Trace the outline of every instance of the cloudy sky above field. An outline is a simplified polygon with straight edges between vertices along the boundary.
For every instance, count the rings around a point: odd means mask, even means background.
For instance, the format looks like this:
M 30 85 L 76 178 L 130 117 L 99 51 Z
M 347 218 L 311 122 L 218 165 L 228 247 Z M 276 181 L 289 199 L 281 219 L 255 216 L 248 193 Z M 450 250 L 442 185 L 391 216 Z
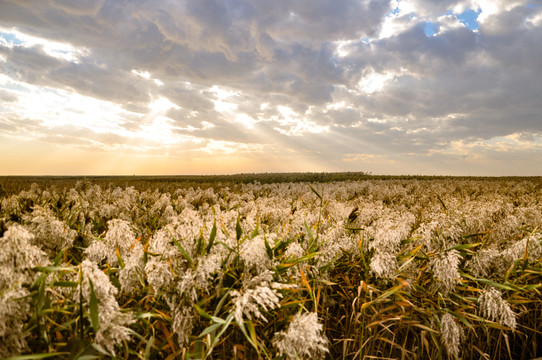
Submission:
M 364 171 L 380 174 L 523 175 L 542 175 L 542 1 L 486 0 L 447 1 L 443 0 L 305 0 L 200 0 L 196 1 L 40 0 L 0 0 L 0 173 L 4 175 L 29 174 L 211 174 L 288 171 Z

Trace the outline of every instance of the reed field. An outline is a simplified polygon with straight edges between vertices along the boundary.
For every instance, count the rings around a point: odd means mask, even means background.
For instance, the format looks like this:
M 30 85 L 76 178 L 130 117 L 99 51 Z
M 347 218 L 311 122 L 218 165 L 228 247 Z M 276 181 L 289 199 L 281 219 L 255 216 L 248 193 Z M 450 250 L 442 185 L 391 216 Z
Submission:
M 215 178 L 45 178 L 1 178 L 0 185 L 0 358 L 17 359 L 370 359 L 534 359 L 542 356 L 542 178 L 380 178 L 361 173 L 354 176 L 326 174 L 244 176 Z

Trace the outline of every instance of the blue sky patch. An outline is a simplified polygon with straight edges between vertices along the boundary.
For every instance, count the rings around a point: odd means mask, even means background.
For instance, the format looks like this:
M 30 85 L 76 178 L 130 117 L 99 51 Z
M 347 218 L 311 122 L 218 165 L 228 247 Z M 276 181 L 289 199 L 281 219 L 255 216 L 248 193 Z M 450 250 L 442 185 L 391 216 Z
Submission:
M 0 37 L 2 37 L 6 42 L 11 44 L 18 45 L 22 44 L 23 42 L 17 38 L 14 34 L 4 33 L 5 32 L 0 32 Z
M 432 22 L 426 22 L 424 26 L 424 29 L 425 35 L 429 37 L 434 35 L 436 33 L 435 26 Z
M 460 14 L 455 15 L 460 21 L 462 23 L 469 29 L 472 30 L 476 30 L 480 27 L 477 21 L 478 16 L 481 12 L 480 8 L 476 11 L 469 9 Z

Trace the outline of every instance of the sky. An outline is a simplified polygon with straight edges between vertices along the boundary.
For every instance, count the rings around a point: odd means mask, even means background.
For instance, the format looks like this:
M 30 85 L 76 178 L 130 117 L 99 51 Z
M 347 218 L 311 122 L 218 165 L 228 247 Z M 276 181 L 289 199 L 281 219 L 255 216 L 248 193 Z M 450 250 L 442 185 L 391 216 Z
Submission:
M 389 175 L 542 176 L 542 0 L 483 0 L 273 0 L 157 0 L 0 0 L 0 175 L 170 175 L 269 172 L 335 172 L 358 171 Z

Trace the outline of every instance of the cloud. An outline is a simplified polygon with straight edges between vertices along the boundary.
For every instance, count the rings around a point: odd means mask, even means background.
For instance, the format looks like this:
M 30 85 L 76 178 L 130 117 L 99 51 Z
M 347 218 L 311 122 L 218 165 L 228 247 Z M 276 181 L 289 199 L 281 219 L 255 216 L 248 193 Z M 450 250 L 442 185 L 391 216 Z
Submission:
M 76 2 L 71 1 L 67 0 L 54 0 L 53 3 L 54 5 L 70 14 L 79 15 L 91 16 L 96 15 L 99 9 L 100 9 L 104 2 L 103 0 L 80 0 Z
M 279 154 L 299 154 L 317 166 L 333 168 L 333 163 L 374 164 L 379 160 L 389 165 L 414 159 L 425 166 L 455 153 L 448 151 L 456 144 L 476 144 L 468 152 L 486 154 L 499 151 L 490 141 L 521 133 L 524 140 L 504 148 L 507 153 L 524 153 L 525 144 L 536 144 L 542 133 L 540 98 L 542 91 L 542 6 L 524 1 L 459 0 L 455 1 L 405 0 L 395 1 L 228 1 L 137 1 L 126 3 L 110 0 L 83 1 L 47 0 L 38 2 L 4 1 L 0 15 L 0 102 L 1 126 L 13 136 L 27 136 L 60 146 L 79 142 L 90 149 L 125 149 L 138 142 L 149 152 L 215 151 L 222 145 L 227 151 L 257 149 L 255 157 L 292 160 L 295 156 Z M 469 10 L 476 11 L 479 27 L 475 30 L 466 26 L 460 15 Z M 174 105 L 159 110 L 155 107 L 158 98 Z M 426 31 L 428 24 L 434 29 L 434 35 Z M 37 122 L 30 127 L 22 119 Z M 536 145 L 529 151 L 542 151 Z
M 0 101 L 3 102 L 13 102 L 17 101 L 17 96 L 10 92 L 0 89 Z

